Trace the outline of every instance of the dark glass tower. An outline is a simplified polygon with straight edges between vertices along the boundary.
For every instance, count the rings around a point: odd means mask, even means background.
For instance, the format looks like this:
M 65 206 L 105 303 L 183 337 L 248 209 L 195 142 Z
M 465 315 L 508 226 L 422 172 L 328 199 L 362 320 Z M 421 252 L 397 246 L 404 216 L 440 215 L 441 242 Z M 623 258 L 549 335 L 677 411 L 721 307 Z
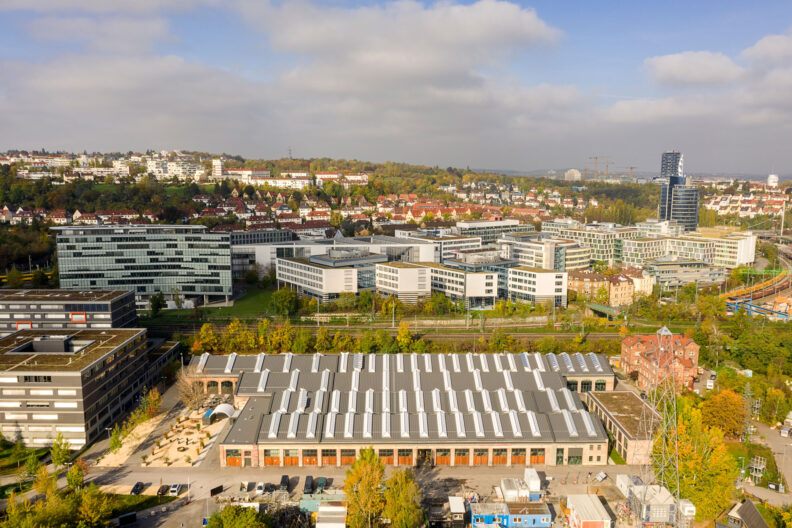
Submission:
M 660 220 L 676 220 L 687 231 L 692 231 L 696 229 L 698 221 L 699 190 L 694 185 L 687 185 L 683 170 L 683 156 L 681 152 L 672 151 L 663 153 L 661 160 L 661 192 L 658 216 Z

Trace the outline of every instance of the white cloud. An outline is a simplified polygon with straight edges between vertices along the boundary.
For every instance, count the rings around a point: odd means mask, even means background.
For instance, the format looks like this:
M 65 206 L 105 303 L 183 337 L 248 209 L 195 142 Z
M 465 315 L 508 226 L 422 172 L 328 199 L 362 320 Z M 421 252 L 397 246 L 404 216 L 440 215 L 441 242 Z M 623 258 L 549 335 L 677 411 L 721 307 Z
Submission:
M 678 86 L 711 85 L 728 83 L 738 80 L 744 73 L 744 69 L 734 63 L 731 58 L 721 53 L 715 53 L 707 51 L 687 51 L 680 53 L 653 57 L 645 59 L 644 64 L 654 79 L 659 83 Z
M 126 54 L 153 50 L 157 43 L 171 38 L 167 20 L 159 17 L 122 17 L 118 16 L 102 17 L 50 17 L 33 19 L 29 26 L 30 34 L 40 40 L 82 42 L 88 50 L 106 53 L 119 53 Z
M 743 51 L 741 55 L 746 58 L 753 61 L 771 63 L 780 63 L 792 60 L 792 29 L 787 35 L 770 35 L 763 38 L 754 45 Z
M 10 11 L 14 10 L 39 12 L 48 14 L 55 13 L 78 12 L 106 14 L 111 13 L 149 13 L 167 11 L 185 11 L 200 5 L 220 4 L 219 0 L 0 0 L 0 11 L 6 10 Z

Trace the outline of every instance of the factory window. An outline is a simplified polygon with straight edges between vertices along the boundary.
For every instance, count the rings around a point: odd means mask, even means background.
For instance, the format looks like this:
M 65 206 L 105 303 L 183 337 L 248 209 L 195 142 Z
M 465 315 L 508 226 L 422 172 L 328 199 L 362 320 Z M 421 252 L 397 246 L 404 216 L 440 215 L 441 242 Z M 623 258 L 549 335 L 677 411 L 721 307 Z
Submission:
M 574 380 L 568 380 L 567 383 L 567 388 L 571 391 L 577 391 L 578 389 L 578 382 Z
M 597 380 L 595 383 L 595 390 L 598 391 L 602 391 L 606 390 L 606 382 L 603 380 Z
M 563 465 L 564 463 L 564 448 L 557 448 L 556 453 L 556 465 Z

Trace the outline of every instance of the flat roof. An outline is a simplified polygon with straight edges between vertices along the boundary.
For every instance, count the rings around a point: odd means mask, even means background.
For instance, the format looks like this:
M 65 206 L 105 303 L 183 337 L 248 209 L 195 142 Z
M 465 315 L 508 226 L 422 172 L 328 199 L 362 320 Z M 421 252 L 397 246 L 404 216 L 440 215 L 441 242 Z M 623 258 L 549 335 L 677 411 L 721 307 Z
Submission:
M 377 263 L 377 265 L 387 266 L 392 267 L 409 269 L 418 268 L 424 268 L 425 266 L 407 262 L 394 261 L 390 262 Z
M 121 297 L 128 295 L 133 292 L 121 290 L 89 290 L 85 291 L 52 289 L 36 289 L 32 290 L 17 289 L 13 290 L 0 290 L 0 302 L 103 302 L 112 301 Z
M 558 271 L 547 269 L 533 267 L 525 266 L 519 266 L 514 269 L 538 273 L 554 273 L 552 274 L 565 273 L 562 271 Z
M 614 375 L 604 356 L 575 354 L 545 355 L 534 353 L 510 354 L 293 354 L 221 355 L 205 354 L 192 360 L 200 376 L 237 379 L 237 396 L 250 398 L 222 443 L 228 445 L 273 444 L 319 444 L 324 443 L 357 444 L 372 442 L 399 444 L 422 442 L 476 444 L 496 441 L 529 443 L 554 442 L 600 442 L 608 438 L 601 423 L 584 409 L 577 394 L 567 389 L 563 373 L 607 378 Z
M 587 394 L 588 396 L 596 401 L 613 419 L 619 423 L 632 438 L 647 437 L 647 435 L 641 435 L 640 426 L 642 411 L 645 409 L 651 412 L 655 412 L 648 404 L 635 393 L 631 391 L 594 391 Z
M 611 517 L 605 509 L 597 495 L 589 494 L 576 494 L 567 496 L 567 507 L 574 510 L 576 514 L 581 521 L 600 521 L 605 520 L 610 521 Z
M 0 371 L 7 372 L 48 371 L 57 372 L 61 371 L 78 372 L 140 335 L 145 335 L 145 329 L 115 329 L 93 329 L 72 330 L 62 329 L 31 329 L 21 330 L 0 339 Z M 26 350 L 26 347 L 33 347 L 33 342 L 55 342 L 69 338 L 76 352 L 61 352 Z

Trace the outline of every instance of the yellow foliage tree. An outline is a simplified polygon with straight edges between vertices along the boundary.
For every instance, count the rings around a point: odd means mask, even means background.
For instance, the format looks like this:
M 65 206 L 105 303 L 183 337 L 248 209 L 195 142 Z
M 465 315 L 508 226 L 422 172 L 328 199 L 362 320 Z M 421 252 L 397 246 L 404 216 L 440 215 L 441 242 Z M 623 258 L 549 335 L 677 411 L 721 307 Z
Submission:
M 709 427 L 719 427 L 727 437 L 737 438 L 743 431 L 746 418 L 746 412 L 743 400 L 738 394 L 731 390 L 723 390 L 705 400 L 702 404 L 702 417 L 704 424 Z
M 382 488 L 384 473 L 384 466 L 375 453 L 373 447 L 361 450 L 359 457 L 348 471 L 344 485 L 348 506 L 347 524 L 351 528 L 377 528 L 383 523 L 381 518 L 385 503 Z

